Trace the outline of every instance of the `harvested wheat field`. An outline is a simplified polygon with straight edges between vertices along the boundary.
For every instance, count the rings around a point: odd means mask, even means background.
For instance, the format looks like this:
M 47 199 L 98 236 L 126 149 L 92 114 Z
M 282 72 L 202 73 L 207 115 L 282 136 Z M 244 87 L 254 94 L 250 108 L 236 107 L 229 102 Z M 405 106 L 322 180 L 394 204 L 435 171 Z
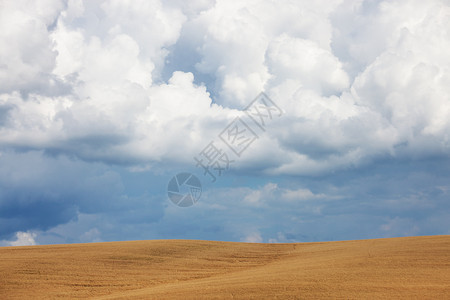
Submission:
M 450 298 L 450 236 L 428 236 L 369 240 L 288 244 L 258 244 L 185 240 L 163 240 L 18 247 L 0 247 L 0 299 L 53 298 L 75 298 L 118 299 L 133 298 L 152 299 L 185 298 L 252 298 L 256 299 L 273 298 L 285 299 L 338 298 L 355 299 L 368 298 L 441 299 Z

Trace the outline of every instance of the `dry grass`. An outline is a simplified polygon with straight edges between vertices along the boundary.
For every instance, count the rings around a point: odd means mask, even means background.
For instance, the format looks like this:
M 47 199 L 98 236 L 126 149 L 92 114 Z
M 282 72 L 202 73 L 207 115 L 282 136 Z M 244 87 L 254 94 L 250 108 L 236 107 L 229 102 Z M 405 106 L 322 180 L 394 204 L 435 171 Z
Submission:
M 256 244 L 179 240 L 144 241 L 0 248 L 0 299 L 23 298 L 84 298 L 89 297 L 102 299 L 140 298 L 144 299 L 191 298 L 252 298 L 309 299 L 313 298 L 358 299 L 365 298 L 450 299 L 450 236 L 419 237 L 318 243 L 280 244 Z

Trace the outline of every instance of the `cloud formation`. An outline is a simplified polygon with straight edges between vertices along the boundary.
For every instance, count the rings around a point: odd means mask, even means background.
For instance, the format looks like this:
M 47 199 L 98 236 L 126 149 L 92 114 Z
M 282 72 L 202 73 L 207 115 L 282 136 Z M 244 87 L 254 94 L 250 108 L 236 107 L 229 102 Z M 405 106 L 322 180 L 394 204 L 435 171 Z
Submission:
M 330 5 L 284 2 L 276 5 L 283 8 L 276 16 L 268 13 L 276 8 L 266 0 L 243 3 L 218 1 L 213 4 L 200 1 L 187 13 L 187 8 L 175 2 L 164 4 L 157 1 L 132 1 L 94 2 L 40 3 L 41 7 L 22 7 L 14 1 L 3 4 L 3 43 L 13 38 L 14 43 L 2 48 L 2 71 L 1 100 L 4 113 L 1 141 L 7 147 L 22 147 L 73 154 L 83 159 L 122 163 L 146 163 L 163 159 L 188 160 L 198 149 L 189 145 L 205 144 L 214 133 L 208 129 L 222 126 L 263 89 L 288 113 L 277 125 L 272 136 L 280 146 L 276 154 L 287 159 L 269 172 L 280 174 L 305 173 L 325 173 L 329 170 L 351 167 L 380 157 L 448 155 L 449 103 L 448 76 L 449 59 L 444 50 L 449 47 L 448 7 L 437 1 L 421 4 L 414 2 L 337 2 Z M 195 55 L 186 58 L 190 72 L 174 71 L 167 83 L 161 81 L 169 51 L 177 52 L 178 42 L 192 38 Z M 215 81 L 198 85 L 194 81 L 206 74 Z M 181 155 L 172 149 L 184 146 L 187 155 Z M 269 145 L 258 143 L 263 150 Z
M 0 206 L 1 238 L 11 239 L 19 231 L 36 230 L 47 231 L 56 226 L 76 221 L 79 216 L 108 212 L 109 205 L 123 207 L 143 195 L 131 197 L 123 186 L 127 176 L 109 168 L 150 171 L 155 177 L 176 165 L 184 167 L 193 165 L 192 158 L 230 123 L 260 91 L 264 91 L 284 112 L 236 163 L 231 171 L 237 176 L 266 176 L 261 188 L 239 195 L 243 206 L 251 203 L 263 206 L 262 198 L 273 193 L 285 205 L 314 199 L 318 203 L 327 199 L 341 199 L 342 195 L 302 186 L 287 187 L 276 185 L 271 178 L 313 178 L 323 176 L 332 178 L 341 172 L 357 172 L 387 161 L 412 163 L 433 160 L 448 161 L 450 153 L 450 57 L 445 50 L 450 48 L 450 7 L 446 1 L 279 1 L 255 0 L 242 2 L 221 0 L 171 1 L 113 1 L 50 0 L 46 1 L 3 1 L 0 5 L 0 110 L 1 191 Z M 264 236 L 262 229 L 253 227 L 244 236 L 224 235 L 230 238 L 256 241 L 297 240 L 280 231 Z M 102 229 L 95 223 L 81 234 L 85 240 L 101 240 Z M 410 224 L 399 216 L 393 216 L 383 225 L 385 230 Z M 164 208 L 158 204 L 150 222 L 161 219 Z M 48 214 L 56 216 L 47 220 L 41 217 Z

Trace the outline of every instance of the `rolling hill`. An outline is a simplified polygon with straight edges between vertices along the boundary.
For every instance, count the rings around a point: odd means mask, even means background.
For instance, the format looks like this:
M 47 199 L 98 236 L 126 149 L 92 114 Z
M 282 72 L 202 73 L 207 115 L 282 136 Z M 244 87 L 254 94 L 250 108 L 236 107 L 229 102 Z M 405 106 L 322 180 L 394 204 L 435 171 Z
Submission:
M 450 299 L 450 236 L 424 236 L 413 237 L 350 241 L 287 244 L 259 244 L 186 240 L 164 240 L 14 247 L 0 247 L 0 299 L 22 299 L 83 298 L 90 297 L 96 299 L 166 299 L 175 298 L 192 299 L 231 298 L 240 299 L 309 299 L 313 298 L 354 299 L 368 298 L 438 299 Z

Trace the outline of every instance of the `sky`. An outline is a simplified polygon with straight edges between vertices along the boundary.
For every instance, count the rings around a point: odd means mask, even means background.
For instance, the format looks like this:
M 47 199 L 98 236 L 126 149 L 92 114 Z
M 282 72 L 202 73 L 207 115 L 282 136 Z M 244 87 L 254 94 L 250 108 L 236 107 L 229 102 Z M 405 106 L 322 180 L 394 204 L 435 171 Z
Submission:
M 310 242 L 409 236 L 450 234 L 450 2 L 446 0 L 349 1 L 195 0 L 27 1 L 1 0 L 0 5 L 0 246 L 162 239 L 192 239 L 255 242 Z M 168 192 L 169 182 L 180 173 L 192 174 L 201 184 L 201 195 L 191 207 L 181 207 L 171 202 Z

